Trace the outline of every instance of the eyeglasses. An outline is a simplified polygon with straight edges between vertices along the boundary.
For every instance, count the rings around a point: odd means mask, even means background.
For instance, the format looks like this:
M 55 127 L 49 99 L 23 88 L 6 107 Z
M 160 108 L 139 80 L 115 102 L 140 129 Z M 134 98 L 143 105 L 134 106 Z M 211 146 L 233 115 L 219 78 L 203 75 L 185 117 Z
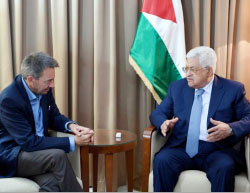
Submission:
M 207 68 L 208 67 L 202 68 L 188 67 L 183 67 L 182 69 L 186 74 L 189 70 L 191 73 L 196 73 L 202 70 Z

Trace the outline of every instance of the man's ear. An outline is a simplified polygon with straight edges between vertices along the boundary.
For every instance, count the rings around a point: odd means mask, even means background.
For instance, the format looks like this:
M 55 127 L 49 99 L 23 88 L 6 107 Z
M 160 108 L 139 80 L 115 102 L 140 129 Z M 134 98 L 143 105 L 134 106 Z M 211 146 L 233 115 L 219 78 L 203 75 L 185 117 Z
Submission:
M 32 82 L 34 78 L 30 75 L 28 75 L 26 79 L 27 81 L 27 83 L 31 83 Z
M 209 76 L 212 76 L 213 74 L 213 69 L 214 68 L 210 67 L 208 69 Z

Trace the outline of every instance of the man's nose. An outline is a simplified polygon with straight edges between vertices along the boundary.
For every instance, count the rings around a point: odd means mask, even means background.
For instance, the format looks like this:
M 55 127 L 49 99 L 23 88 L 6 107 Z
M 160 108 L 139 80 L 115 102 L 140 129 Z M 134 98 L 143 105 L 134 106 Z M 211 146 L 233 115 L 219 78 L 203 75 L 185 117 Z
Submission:
M 189 68 L 186 72 L 186 74 L 187 76 L 192 74 L 190 69 Z
M 50 88 L 54 88 L 54 81 L 51 81 L 49 85 Z

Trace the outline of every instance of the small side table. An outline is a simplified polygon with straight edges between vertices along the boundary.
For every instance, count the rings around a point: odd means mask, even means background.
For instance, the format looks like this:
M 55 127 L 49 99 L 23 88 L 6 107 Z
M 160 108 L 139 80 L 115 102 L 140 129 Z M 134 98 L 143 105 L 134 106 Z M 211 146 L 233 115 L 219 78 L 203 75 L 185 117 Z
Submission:
M 81 174 L 83 186 L 83 190 L 88 193 L 89 189 L 89 153 L 93 153 L 93 191 L 96 192 L 97 190 L 98 161 L 98 154 L 105 154 L 105 167 L 106 189 L 107 192 L 112 192 L 113 156 L 114 153 L 125 152 L 126 156 L 126 164 L 128 184 L 128 191 L 131 192 L 133 191 L 133 151 L 137 143 L 137 138 L 135 134 L 129 131 L 123 130 L 94 129 L 94 142 L 85 145 L 80 147 L 81 157 Z M 116 133 L 120 131 L 122 135 L 120 139 L 116 138 Z

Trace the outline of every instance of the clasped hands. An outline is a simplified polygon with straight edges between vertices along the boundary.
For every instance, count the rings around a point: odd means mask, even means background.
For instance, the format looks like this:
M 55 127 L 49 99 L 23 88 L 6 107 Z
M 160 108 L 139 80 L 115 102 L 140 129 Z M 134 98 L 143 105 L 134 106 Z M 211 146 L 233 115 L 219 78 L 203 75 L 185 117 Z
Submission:
M 93 142 L 94 136 L 93 137 L 94 133 L 93 130 L 86 127 L 81 126 L 76 124 L 71 123 L 69 126 L 69 128 L 75 135 L 74 137 L 76 145 L 77 145 L 79 146 L 84 145 L 90 142 Z
M 219 141 L 228 137 L 231 135 L 231 129 L 229 125 L 223 122 L 214 120 L 211 118 L 210 117 L 210 122 L 215 126 L 207 130 L 208 134 L 207 139 L 209 142 L 214 142 Z M 168 120 L 164 121 L 161 126 L 161 133 L 164 135 L 162 136 L 166 136 L 166 134 L 169 130 L 173 129 L 174 126 L 179 119 L 180 118 L 176 117 L 175 118 Z

